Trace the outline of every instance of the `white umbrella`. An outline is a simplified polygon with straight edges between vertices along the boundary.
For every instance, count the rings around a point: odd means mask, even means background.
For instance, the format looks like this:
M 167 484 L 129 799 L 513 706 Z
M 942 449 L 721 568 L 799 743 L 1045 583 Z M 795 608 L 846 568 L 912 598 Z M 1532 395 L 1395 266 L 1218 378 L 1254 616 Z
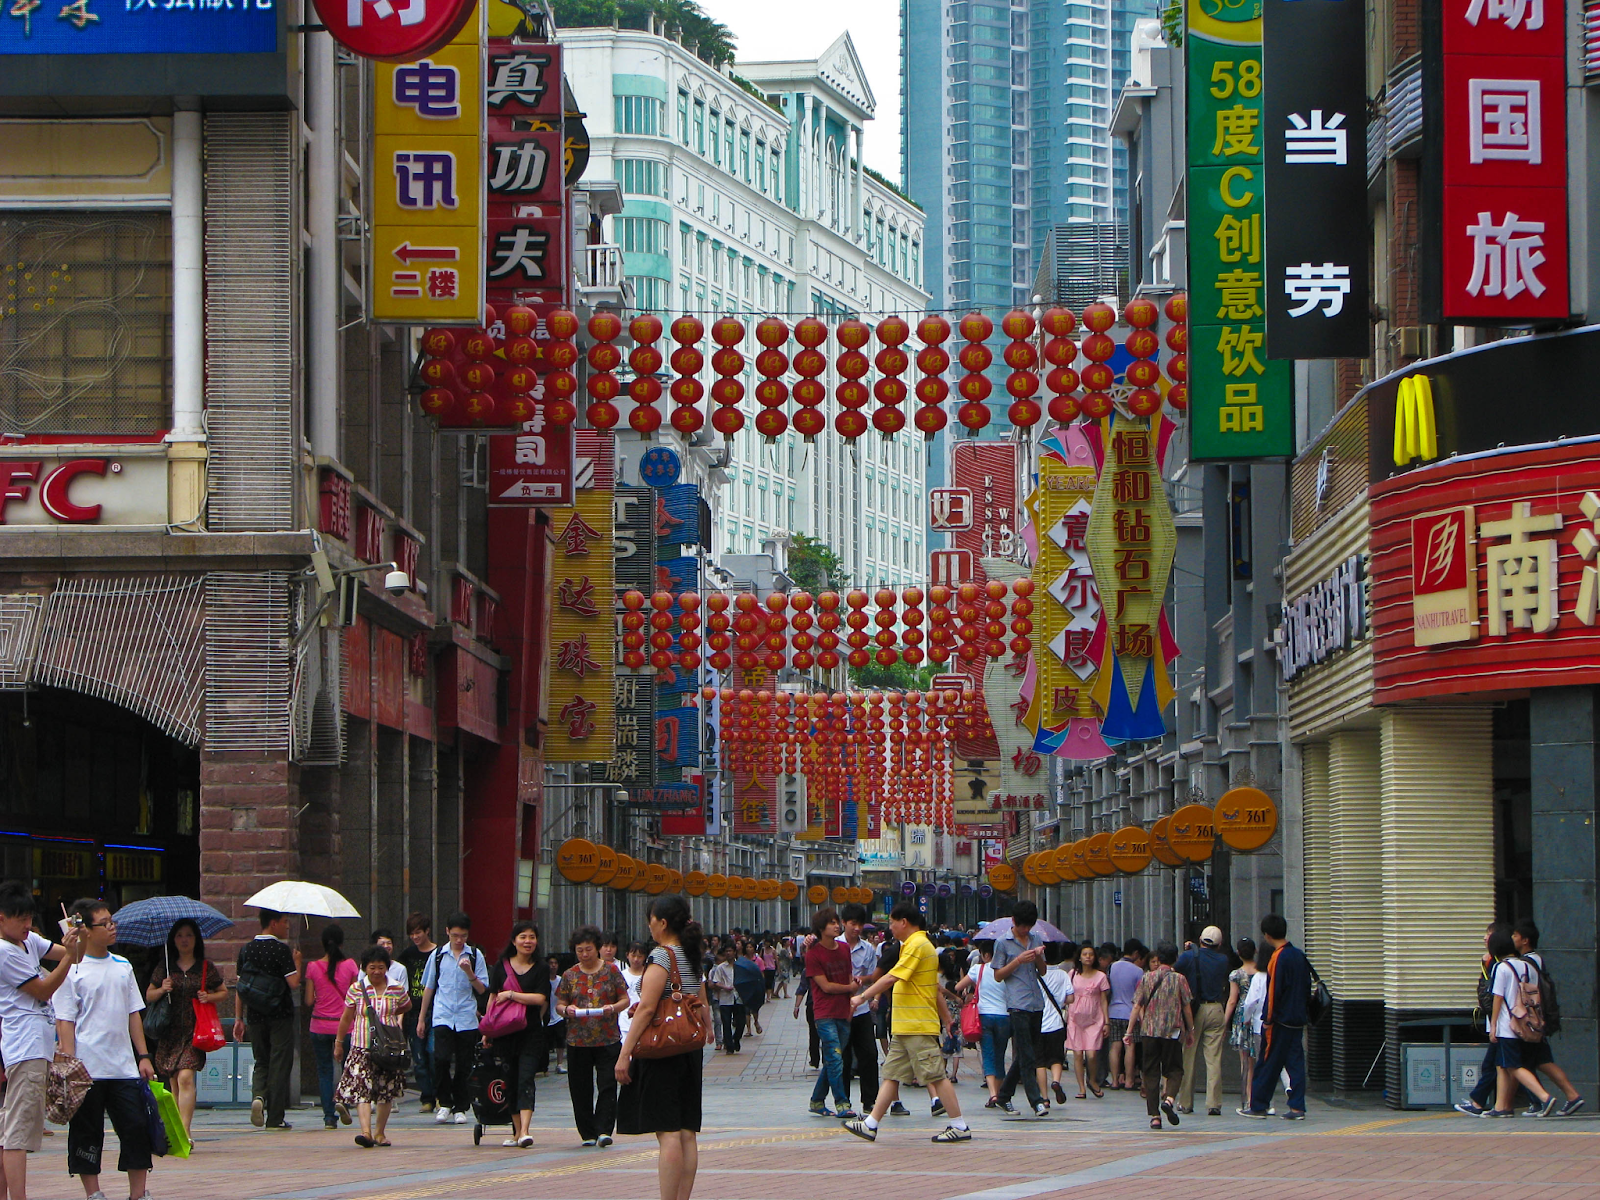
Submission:
M 303 881 L 281 881 L 261 890 L 244 901 L 245 905 L 286 913 L 333 918 L 360 918 L 359 912 L 338 892 L 325 886 Z

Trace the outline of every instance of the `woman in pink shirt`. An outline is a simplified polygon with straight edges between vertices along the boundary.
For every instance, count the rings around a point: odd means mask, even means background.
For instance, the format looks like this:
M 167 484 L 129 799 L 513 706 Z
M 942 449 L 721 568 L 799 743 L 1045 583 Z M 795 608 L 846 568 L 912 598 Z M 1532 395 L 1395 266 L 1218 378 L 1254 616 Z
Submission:
M 304 973 L 304 1002 L 311 1011 L 310 1032 L 318 1067 L 321 1103 L 326 1128 L 335 1128 L 341 1119 L 346 1126 L 352 1122 L 348 1108 L 335 1105 L 335 1044 L 348 990 L 358 975 L 357 964 L 343 952 L 344 929 L 336 924 L 328 924 L 321 937 L 325 955 L 307 966 Z

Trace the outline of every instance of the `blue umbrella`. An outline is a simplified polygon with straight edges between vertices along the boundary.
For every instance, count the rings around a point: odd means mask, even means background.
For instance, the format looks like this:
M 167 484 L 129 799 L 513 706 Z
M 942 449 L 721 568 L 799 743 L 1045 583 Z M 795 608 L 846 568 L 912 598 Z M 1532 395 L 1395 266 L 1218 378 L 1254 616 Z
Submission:
M 188 896 L 158 896 L 128 904 L 115 913 L 117 943 L 149 947 L 164 945 L 174 924 L 181 919 L 192 919 L 198 926 L 203 937 L 208 937 L 233 926 L 234 922 L 215 909 Z

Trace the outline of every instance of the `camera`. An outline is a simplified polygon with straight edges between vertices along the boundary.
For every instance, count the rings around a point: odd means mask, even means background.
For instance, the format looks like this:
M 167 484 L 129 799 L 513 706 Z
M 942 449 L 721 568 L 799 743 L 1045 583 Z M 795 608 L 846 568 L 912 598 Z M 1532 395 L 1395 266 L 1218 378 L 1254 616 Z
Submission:
M 404 571 L 396 569 L 385 573 L 384 587 L 391 594 L 397 596 L 402 595 L 411 588 L 411 577 Z

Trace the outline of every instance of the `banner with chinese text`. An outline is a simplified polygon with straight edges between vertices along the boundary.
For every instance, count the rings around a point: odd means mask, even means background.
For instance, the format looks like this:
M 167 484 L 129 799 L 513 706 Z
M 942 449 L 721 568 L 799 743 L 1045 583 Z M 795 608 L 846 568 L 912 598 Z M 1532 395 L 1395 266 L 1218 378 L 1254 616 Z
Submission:
M 596 778 L 631 789 L 648 788 L 655 783 L 655 711 L 654 678 L 648 674 L 628 674 L 619 672 L 615 675 L 613 691 L 615 708 L 615 748 L 610 761 L 595 764 Z
M 550 620 L 547 666 L 550 722 L 545 757 L 548 762 L 595 762 L 607 760 L 614 751 L 616 734 L 614 677 L 615 641 L 612 492 L 580 490 L 575 506 L 552 509 L 552 532 Z

